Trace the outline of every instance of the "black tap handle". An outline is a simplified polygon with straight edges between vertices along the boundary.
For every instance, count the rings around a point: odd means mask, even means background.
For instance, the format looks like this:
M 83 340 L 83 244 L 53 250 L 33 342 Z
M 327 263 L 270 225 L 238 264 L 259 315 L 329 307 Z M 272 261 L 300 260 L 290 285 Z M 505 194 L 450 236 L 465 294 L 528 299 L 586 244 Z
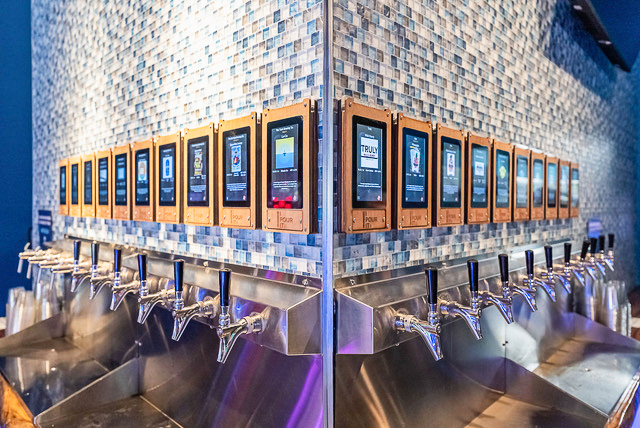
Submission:
M 525 253 L 526 270 L 528 276 L 532 276 L 534 272 L 533 265 L 534 267 L 534 254 L 532 250 L 526 250 Z
M 220 306 L 229 306 L 230 296 L 230 285 L 231 269 L 223 269 L 219 271 L 219 278 L 220 300 Z
M 553 261 L 552 246 L 548 245 L 547 245 L 545 246 L 544 247 L 545 257 L 547 269 L 552 269 L 553 265 Z
M 174 276 L 175 292 L 177 293 L 183 291 L 184 277 L 184 260 L 181 259 L 174 261 Z
M 598 238 L 598 250 L 599 252 L 603 252 L 605 249 L 605 236 L 604 234 L 600 234 Z
M 478 260 L 472 259 L 467 261 L 468 270 L 469 278 L 469 285 L 471 293 L 478 292 Z
M 98 264 L 99 256 L 99 243 L 98 243 L 94 241 L 91 245 L 91 255 L 92 265 L 94 266 Z
M 564 263 L 566 264 L 570 263 L 571 258 L 571 254 L 572 244 L 569 242 L 565 242 L 564 245 Z
M 73 244 L 74 252 L 74 261 L 78 262 L 80 258 L 81 248 L 81 243 L 83 243 L 79 240 L 75 240 Z
M 614 237 L 615 237 L 613 233 L 609 233 L 608 236 L 609 250 L 613 250 L 614 244 Z
M 138 258 L 139 276 L 140 281 L 146 281 L 147 279 L 147 255 L 145 254 L 138 254 Z
M 509 274 L 508 255 L 506 254 L 499 254 L 498 256 L 500 272 L 501 281 L 504 283 L 509 281 Z
M 590 251 L 591 255 L 595 255 L 597 247 L 597 238 L 594 237 L 590 239 Z
M 437 304 L 438 282 L 438 269 L 433 267 L 429 267 L 429 268 L 425 270 L 427 284 L 428 296 L 428 302 L 431 306 Z
M 590 243 L 589 240 L 585 239 L 582 244 L 581 252 L 580 257 L 583 261 L 586 258 Z
M 118 247 L 114 248 L 114 260 L 113 265 L 114 273 L 118 273 L 121 272 L 122 266 L 122 249 Z

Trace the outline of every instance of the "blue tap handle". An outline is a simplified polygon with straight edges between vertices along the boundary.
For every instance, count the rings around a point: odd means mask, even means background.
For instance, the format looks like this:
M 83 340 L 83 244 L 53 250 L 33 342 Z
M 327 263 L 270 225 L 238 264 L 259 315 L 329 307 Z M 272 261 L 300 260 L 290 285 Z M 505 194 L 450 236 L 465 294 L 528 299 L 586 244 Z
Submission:
M 147 255 L 145 254 L 139 254 L 138 257 L 139 277 L 140 281 L 146 281 L 147 279 Z
M 177 293 L 183 291 L 184 281 L 184 260 L 181 259 L 174 261 L 174 276 L 175 292 Z
M 425 272 L 426 276 L 428 295 L 428 302 L 431 306 L 437 304 L 438 282 L 438 269 L 433 267 L 429 267 Z
M 79 240 L 75 240 L 73 244 L 74 250 L 74 261 L 78 262 L 80 258 L 81 250 L 81 243 L 83 243 Z
M 219 271 L 219 277 L 220 299 L 220 306 L 229 306 L 230 296 L 230 285 L 231 269 L 223 269 Z
M 529 276 L 533 276 L 534 270 L 533 268 L 534 264 L 534 254 L 532 250 L 526 250 L 525 253 L 525 258 L 527 275 Z
M 478 260 L 472 259 L 467 261 L 469 280 L 469 285 L 471 293 L 474 293 L 478 292 Z

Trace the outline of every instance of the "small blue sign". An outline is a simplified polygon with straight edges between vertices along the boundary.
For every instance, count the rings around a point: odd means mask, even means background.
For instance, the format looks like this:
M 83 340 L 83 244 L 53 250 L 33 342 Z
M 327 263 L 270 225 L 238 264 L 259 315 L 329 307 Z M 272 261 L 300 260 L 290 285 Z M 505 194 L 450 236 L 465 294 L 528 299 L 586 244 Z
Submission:
M 47 210 L 38 210 L 38 231 L 40 240 L 39 244 L 41 248 L 44 248 L 44 243 L 52 241 L 52 216 L 51 211 Z
M 598 238 L 602 233 L 603 228 L 601 220 L 598 218 L 592 218 L 588 220 L 587 233 L 589 238 Z

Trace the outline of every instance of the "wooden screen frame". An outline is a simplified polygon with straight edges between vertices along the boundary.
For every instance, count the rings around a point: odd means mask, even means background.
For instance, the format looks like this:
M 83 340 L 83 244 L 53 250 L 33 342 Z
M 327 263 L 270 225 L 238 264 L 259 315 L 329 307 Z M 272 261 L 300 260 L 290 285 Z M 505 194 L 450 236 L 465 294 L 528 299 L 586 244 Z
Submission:
M 438 123 L 435 128 L 434 147 L 434 154 L 432 158 L 436 165 L 433 169 L 435 174 L 433 182 L 437 188 L 434 194 L 434 216 L 433 225 L 439 227 L 461 225 L 464 223 L 465 194 L 464 185 L 466 177 L 465 171 L 466 161 L 466 140 L 464 131 L 445 127 Z M 455 139 L 460 141 L 461 146 L 460 150 L 461 156 L 460 199 L 460 207 L 456 208 L 441 207 L 441 154 L 441 139 L 443 136 Z
M 531 152 L 529 149 L 514 147 L 512 158 L 513 171 L 512 176 L 512 191 L 513 221 L 525 221 L 530 219 L 530 213 L 532 197 L 531 192 L 532 187 L 531 184 L 532 175 Z M 518 172 L 517 157 L 519 156 L 524 156 L 527 160 L 527 194 L 526 198 L 527 202 L 527 207 L 523 208 L 517 206 L 517 184 Z
M 545 176 L 544 178 L 545 182 L 545 198 L 544 202 L 545 210 L 545 219 L 558 219 L 559 195 L 559 157 L 547 156 L 545 158 L 545 166 L 544 170 Z M 556 179 L 556 204 L 555 208 L 548 207 L 549 193 L 548 172 L 548 168 L 550 163 L 555 163 L 557 168 Z
M 488 137 L 484 137 L 468 132 L 467 134 L 466 149 L 465 164 L 464 168 L 466 172 L 465 189 L 465 201 L 466 205 L 465 216 L 465 220 L 467 224 L 482 224 L 490 222 L 490 214 L 492 203 L 491 181 L 490 177 L 493 154 L 493 145 L 492 140 Z M 472 153 L 471 154 L 473 144 L 482 146 L 488 148 L 487 177 L 487 205 L 485 208 L 481 207 L 472 207 L 472 186 L 473 174 L 471 173 Z
M 542 220 L 545 218 L 546 196 L 546 157 L 544 153 L 531 150 L 529 169 L 530 167 L 529 193 L 530 197 L 529 199 L 530 215 L 530 220 Z M 543 169 L 542 201 L 542 205 L 538 207 L 534 207 L 533 202 L 533 181 L 534 161 L 538 160 L 542 161 Z
M 82 190 L 81 209 L 82 217 L 95 217 L 96 211 L 96 170 L 95 153 L 84 155 L 81 158 L 82 174 L 81 172 L 82 182 Z M 84 167 L 86 162 L 91 162 L 92 168 L 92 204 L 85 204 L 84 200 L 85 182 L 85 172 Z
M 70 181 L 70 174 L 69 159 L 64 159 L 59 161 L 58 166 L 58 182 L 59 186 L 58 189 L 59 211 L 59 215 L 69 215 L 70 197 L 69 185 Z M 65 202 L 66 203 L 62 204 L 60 198 L 60 189 L 61 185 L 60 176 L 60 168 L 65 167 Z
M 512 178 L 514 171 L 513 163 L 514 159 L 513 152 L 513 145 L 509 143 L 505 143 L 495 139 L 493 139 L 492 160 L 492 166 L 491 170 L 492 174 L 491 186 L 492 212 L 492 223 L 506 223 L 512 221 L 513 197 L 514 192 L 513 187 Z M 509 200 L 508 207 L 497 207 L 497 151 L 499 150 L 508 152 L 510 156 L 509 163 L 510 170 L 509 172 L 511 175 L 508 180 L 509 190 Z
M 216 211 L 213 206 L 217 200 L 217 187 L 215 182 L 217 178 L 217 166 L 215 162 L 217 143 L 217 130 L 213 122 L 202 127 L 190 129 L 185 129 L 183 139 L 183 162 L 184 166 L 183 171 L 185 179 L 183 181 L 183 203 L 184 223 L 190 225 L 213 226 L 216 224 Z M 205 136 L 209 137 L 208 157 L 209 167 L 208 173 L 209 177 L 208 189 L 209 193 L 209 201 L 208 206 L 188 206 L 188 164 L 189 158 L 188 154 L 189 140 Z
M 257 229 L 261 227 L 261 212 L 260 205 L 262 187 L 258 185 L 258 177 L 261 177 L 261 169 L 262 165 L 260 156 L 261 152 L 261 116 L 256 112 L 252 112 L 247 116 L 226 121 L 222 119 L 218 125 L 218 135 L 219 139 L 218 146 L 218 197 L 217 206 L 219 223 L 221 227 L 245 229 Z M 247 179 L 249 190 L 249 207 L 224 207 L 224 164 L 225 160 L 223 155 L 224 143 L 224 132 L 240 129 L 249 127 L 249 173 Z
M 96 217 L 98 218 L 111 219 L 112 215 L 112 194 L 113 190 L 112 181 L 113 168 L 112 161 L 112 148 L 107 150 L 96 152 L 95 156 L 96 180 Z M 108 178 L 107 182 L 108 194 L 108 201 L 107 205 L 99 205 L 99 160 L 107 157 L 107 164 Z
M 311 99 L 304 99 L 302 102 L 292 105 L 276 109 L 264 109 L 262 116 L 262 172 L 262 229 L 268 231 L 307 234 L 314 233 L 317 229 L 318 168 L 317 161 L 318 146 L 317 135 L 317 110 L 316 101 Z M 270 122 L 287 119 L 301 116 L 303 120 L 302 141 L 303 154 L 302 175 L 303 180 L 302 187 L 303 193 L 301 209 L 290 209 L 268 208 L 267 202 L 268 194 L 267 190 L 269 168 L 267 164 L 268 158 L 268 126 Z
M 111 174 L 112 190 L 113 190 L 111 198 L 113 219 L 124 220 L 131 220 L 132 192 L 132 163 L 131 148 L 129 144 L 121 146 L 112 149 L 112 167 Z M 127 185 L 127 201 L 126 205 L 116 205 L 116 194 L 115 196 L 116 188 L 115 184 L 116 176 L 116 156 L 122 154 L 127 154 L 127 172 L 128 176 L 126 181 Z
M 570 198 L 571 196 L 571 165 L 569 161 L 565 161 L 560 159 L 558 167 L 558 185 L 557 190 L 558 200 L 557 204 L 558 208 L 558 218 L 564 219 L 569 217 L 569 209 L 571 202 Z M 563 166 L 567 166 L 569 169 L 569 177 L 568 184 L 569 188 L 567 194 L 569 199 L 566 208 L 562 208 L 560 201 L 561 190 L 560 186 L 561 182 L 561 170 Z
M 578 170 L 578 174 L 580 174 L 579 169 L 579 163 L 570 162 L 570 183 L 569 196 L 570 200 L 569 201 L 569 218 L 575 218 L 579 217 L 579 210 L 580 200 L 579 187 L 578 189 L 578 206 L 574 207 L 572 203 L 573 199 L 573 171 L 574 169 Z M 578 178 L 578 182 L 581 180 Z M 579 186 L 579 182 L 578 185 Z
M 154 138 L 143 141 L 133 142 L 131 150 L 131 176 L 132 200 L 132 220 L 139 221 L 153 222 L 155 219 L 155 196 L 156 192 L 155 171 L 155 151 Z M 149 148 L 148 176 L 149 186 L 149 205 L 136 205 L 135 184 L 137 179 L 136 174 L 136 152 Z
M 82 213 L 82 180 L 82 173 L 81 169 L 82 165 L 82 160 L 81 156 L 74 156 L 69 158 L 69 167 L 68 171 L 69 179 L 68 195 L 69 201 L 69 216 L 80 217 Z M 78 204 L 74 205 L 72 202 L 72 188 L 71 190 L 72 182 L 72 167 L 74 164 L 78 164 Z
M 182 134 L 179 130 L 177 133 L 156 137 L 155 142 L 155 163 L 154 167 L 155 175 L 155 202 L 156 222 L 178 224 L 182 222 L 183 204 L 182 196 L 184 171 L 183 166 L 183 141 Z M 160 153 L 161 147 L 170 144 L 176 144 L 175 157 L 175 206 L 160 206 Z

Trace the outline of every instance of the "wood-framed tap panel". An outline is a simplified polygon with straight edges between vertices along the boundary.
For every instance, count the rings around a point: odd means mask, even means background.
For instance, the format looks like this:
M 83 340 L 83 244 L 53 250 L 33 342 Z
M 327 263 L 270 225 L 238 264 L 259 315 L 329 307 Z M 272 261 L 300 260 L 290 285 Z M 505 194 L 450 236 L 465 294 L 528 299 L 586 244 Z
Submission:
M 250 115 L 232 120 L 220 120 L 218 127 L 218 134 L 219 138 L 218 147 L 218 200 L 217 205 L 219 222 L 221 227 L 249 229 L 257 229 L 261 227 L 260 215 L 261 188 L 258 184 L 258 177 L 261 177 L 261 117 L 253 111 Z
M 317 132 L 317 111 L 316 100 L 305 99 L 300 103 L 276 109 L 265 109 L 262 114 L 262 196 L 262 230 L 304 234 L 316 233 L 317 228 L 317 200 L 318 196 L 317 155 L 318 151 Z
M 492 222 L 497 223 L 510 222 L 512 218 L 512 202 L 513 188 L 512 184 L 513 164 L 513 145 L 493 139 L 492 174 Z
M 81 189 L 82 185 L 81 178 L 82 160 L 80 156 L 76 156 L 69 158 L 69 195 L 70 199 L 69 212 L 70 216 L 80 217 L 82 213 L 81 208 Z
M 131 146 L 129 144 L 113 148 L 112 157 L 113 166 L 112 173 L 112 187 L 113 191 L 112 202 L 112 207 L 113 219 L 124 220 L 131 220 L 131 203 L 132 195 L 131 188 L 132 186 L 130 177 L 132 169 L 131 166 Z
M 525 221 L 530 219 L 531 185 L 530 186 L 531 174 L 531 161 L 530 157 L 532 155 L 530 150 L 518 147 L 514 147 L 513 158 L 513 179 L 512 183 L 513 189 L 513 221 Z
M 157 137 L 155 141 L 155 156 L 154 175 L 156 184 L 155 186 L 156 192 L 155 197 L 156 221 L 164 223 L 172 223 L 176 224 L 182 222 L 183 200 L 182 202 L 183 178 L 183 141 L 181 131 L 176 133 Z
M 184 131 L 183 154 L 184 158 L 184 172 L 185 176 L 183 188 L 183 200 L 184 220 L 185 224 L 212 226 L 216 224 L 214 204 L 217 199 L 215 182 L 216 174 L 215 154 L 217 131 L 213 122 L 205 126 Z
M 546 156 L 545 165 L 545 187 L 546 191 L 545 204 L 545 219 L 554 219 L 558 218 L 558 179 L 559 173 L 558 175 L 559 158 L 551 156 Z
M 490 223 L 491 197 L 491 182 L 490 171 L 491 161 L 493 153 L 491 139 L 487 137 L 483 137 L 469 132 L 467 135 L 465 171 L 467 176 L 466 183 L 466 222 L 470 224 Z
M 58 176 L 59 182 L 59 215 L 69 215 L 69 206 L 70 204 L 68 191 L 69 187 L 69 159 L 64 159 L 59 161 L 59 172 Z
M 531 150 L 530 159 L 530 220 L 541 220 L 545 218 L 545 201 L 546 197 L 545 184 L 545 157 L 544 153 Z
M 98 151 L 95 156 L 96 160 L 96 217 L 101 218 L 108 219 L 112 218 L 112 174 L 113 170 L 112 159 L 112 149 L 102 151 Z
M 464 224 L 464 196 L 463 185 L 465 178 L 465 131 L 444 127 L 437 123 L 435 132 L 434 143 L 435 176 L 434 183 L 436 187 L 434 202 L 434 226 L 451 226 Z
M 579 204 L 580 200 L 579 187 L 579 164 L 574 162 L 569 165 L 571 166 L 570 189 L 570 206 L 569 213 L 570 217 L 575 218 L 579 217 Z
M 133 186 L 132 201 L 133 205 L 132 212 L 132 219 L 136 221 L 144 221 L 151 222 L 155 220 L 155 172 L 154 168 L 155 162 L 155 155 L 154 138 L 148 140 L 136 142 L 132 144 L 132 169 L 131 167 Z
M 431 205 L 432 199 L 431 182 L 433 175 L 431 170 L 432 142 L 433 133 L 431 122 L 426 122 L 406 117 L 402 113 L 398 113 L 394 121 L 395 125 L 393 133 L 392 161 L 396 169 L 395 173 L 391 172 L 395 197 L 393 197 L 393 224 L 398 230 L 409 229 L 427 228 L 431 227 Z
M 95 217 L 96 198 L 95 185 L 96 182 L 95 177 L 95 157 L 94 153 L 81 156 L 81 175 L 82 179 L 81 181 L 82 185 L 81 194 L 82 194 L 81 201 L 81 215 L 84 217 Z
M 559 160 L 558 185 L 558 218 L 569 218 L 570 191 L 570 185 L 571 165 L 569 161 Z

